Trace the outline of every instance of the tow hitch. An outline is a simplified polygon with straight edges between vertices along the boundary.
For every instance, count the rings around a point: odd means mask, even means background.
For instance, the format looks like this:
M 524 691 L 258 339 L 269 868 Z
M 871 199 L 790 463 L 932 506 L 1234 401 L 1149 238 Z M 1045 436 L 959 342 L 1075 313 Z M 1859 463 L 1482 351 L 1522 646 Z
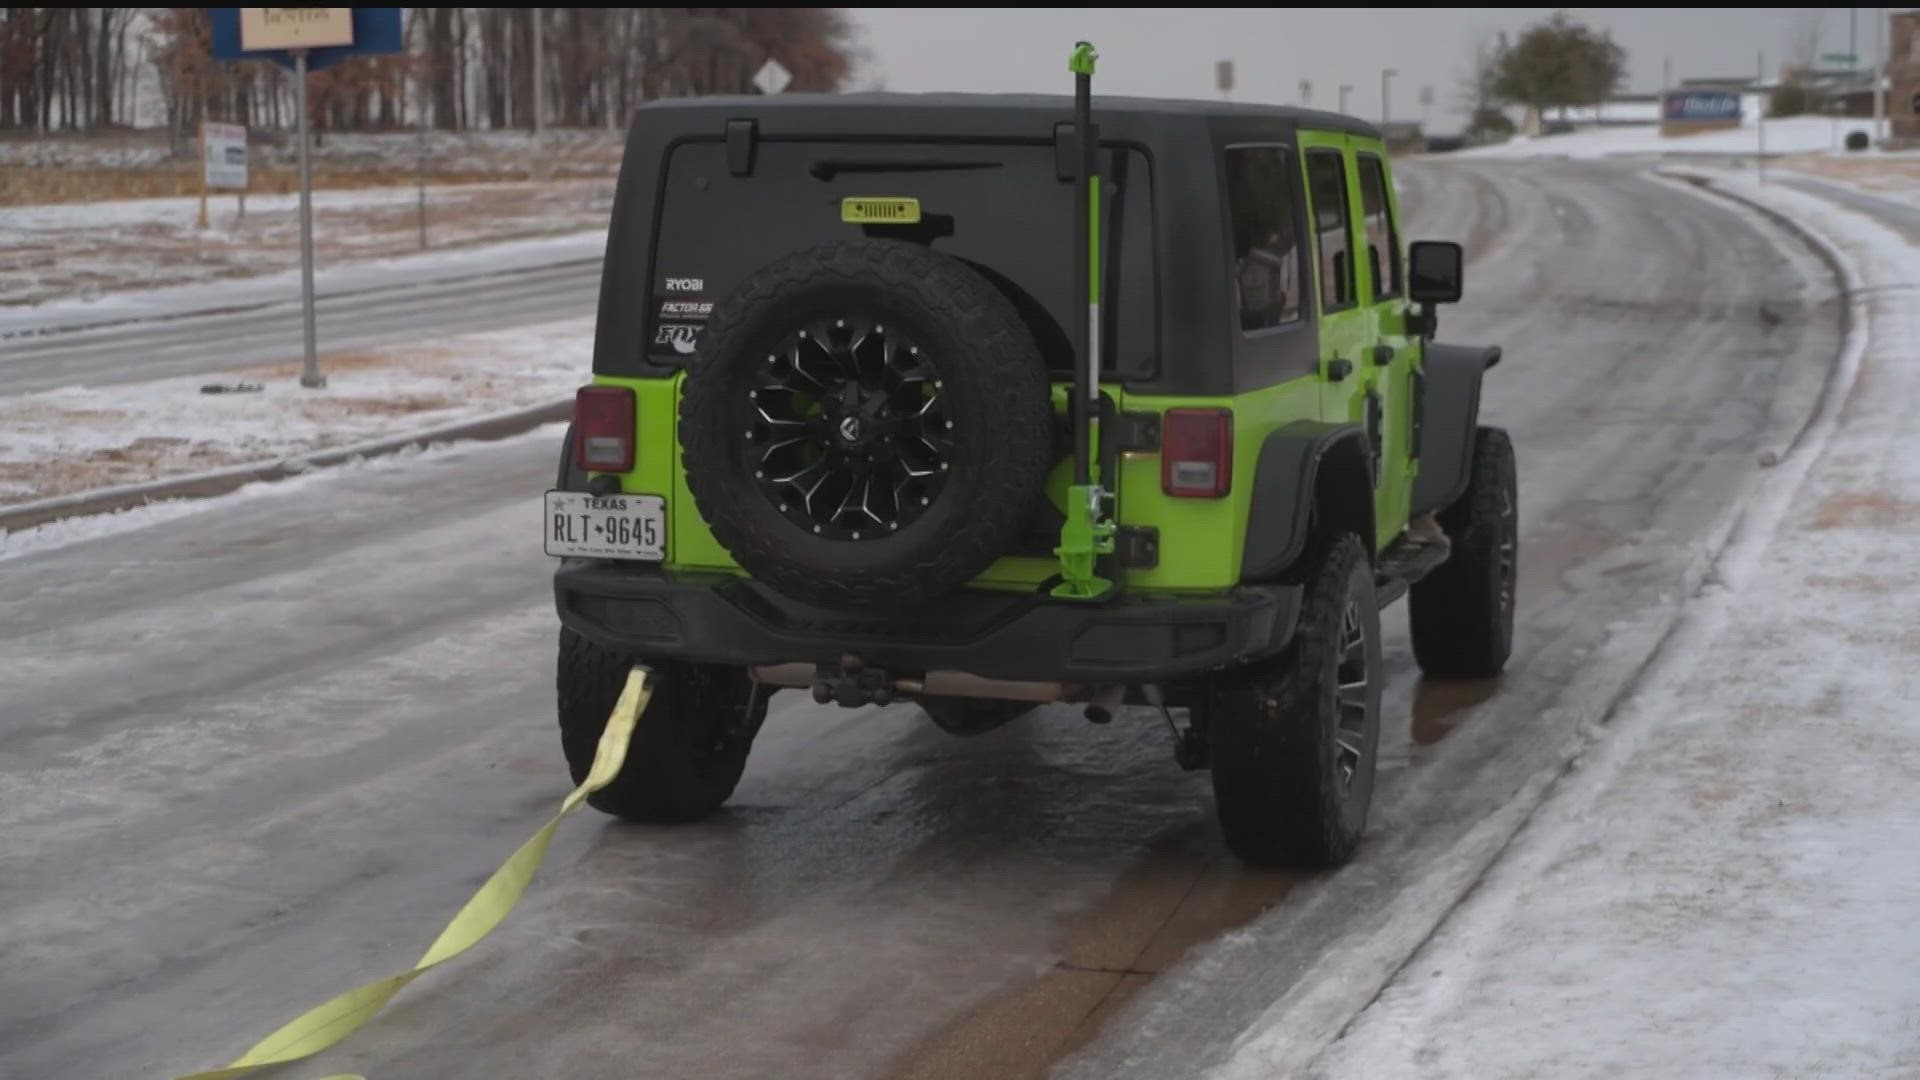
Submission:
M 886 706 L 894 700 L 895 686 L 884 669 L 866 667 L 859 657 L 848 655 L 837 665 L 816 665 L 811 691 L 814 701 L 823 704 L 834 702 L 848 709 L 870 705 Z

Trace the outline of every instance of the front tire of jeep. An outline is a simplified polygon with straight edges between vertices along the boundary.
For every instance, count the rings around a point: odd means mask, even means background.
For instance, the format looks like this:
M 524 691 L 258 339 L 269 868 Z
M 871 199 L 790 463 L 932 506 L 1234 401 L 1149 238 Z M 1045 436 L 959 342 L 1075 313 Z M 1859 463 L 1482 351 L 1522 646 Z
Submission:
M 1518 559 L 1517 472 L 1512 442 L 1504 429 L 1479 427 L 1467 492 L 1437 516 L 1451 546 L 1447 561 L 1410 589 L 1409 619 L 1414 656 L 1424 674 L 1434 677 L 1490 677 L 1501 673 L 1511 653 Z
M 1227 846 L 1251 864 L 1326 867 L 1341 865 L 1351 858 L 1364 831 L 1374 779 L 1380 728 L 1382 653 L 1372 565 L 1359 538 L 1347 533 L 1328 545 L 1305 583 L 1306 593 L 1293 642 L 1277 657 L 1230 674 L 1217 683 L 1209 716 L 1209 748 L 1217 812 Z
M 673 661 L 648 663 L 655 673 L 651 702 L 638 719 L 623 768 L 610 784 L 587 797 L 590 806 L 633 822 L 685 823 L 709 816 L 730 797 L 740 777 L 766 707 L 766 697 L 739 668 Z M 574 783 L 585 780 L 611 712 L 638 657 L 603 649 L 569 629 L 561 629 L 558 660 L 558 709 L 563 749 Z

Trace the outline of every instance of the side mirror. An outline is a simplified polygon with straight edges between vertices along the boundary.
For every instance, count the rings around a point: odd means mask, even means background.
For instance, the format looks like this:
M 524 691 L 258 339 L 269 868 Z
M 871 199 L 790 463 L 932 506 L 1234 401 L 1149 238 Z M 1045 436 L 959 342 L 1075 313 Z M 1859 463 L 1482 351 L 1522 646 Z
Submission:
M 1462 297 L 1463 251 L 1460 244 L 1448 241 L 1417 241 L 1411 244 L 1409 298 L 1416 303 L 1432 304 L 1456 302 Z

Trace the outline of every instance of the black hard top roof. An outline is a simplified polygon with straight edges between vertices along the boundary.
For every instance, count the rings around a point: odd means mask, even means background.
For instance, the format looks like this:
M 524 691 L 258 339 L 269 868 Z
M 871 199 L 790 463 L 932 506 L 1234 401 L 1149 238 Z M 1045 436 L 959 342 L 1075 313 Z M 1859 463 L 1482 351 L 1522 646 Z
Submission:
M 742 95 L 658 99 L 640 106 L 640 111 L 725 112 L 734 116 L 749 115 L 804 129 L 859 116 L 867 125 L 891 112 L 910 118 L 914 131 L 934 134 L 961 133 L 995 135 L 1007 130 L 1050 130 L 1052 124 L 1072 119 L 1073 99 L 1067 95 L 936 93 L 890 93 Z M 1184 99 L 1140 98 L 1096 94 L 1092 101 L 1095 122 L 1121 126 L 1220 121 L 1278 121 L 1290 126 L 1379 138 L 1378 127 L 1342 114 L 1294 107 Z

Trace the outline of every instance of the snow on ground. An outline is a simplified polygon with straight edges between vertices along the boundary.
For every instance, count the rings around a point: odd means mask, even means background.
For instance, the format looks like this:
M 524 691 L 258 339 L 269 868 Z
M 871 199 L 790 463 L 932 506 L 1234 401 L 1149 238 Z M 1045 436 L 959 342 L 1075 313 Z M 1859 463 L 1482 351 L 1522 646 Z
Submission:
M 1905 158 L 1876 156 L 1862 160 L 1837 156 L 1821 155 L 1795 158 L 1782 164 L 1786 170 L 1824 182 L 1840 184 L 1873 195 L 1893 199 L 1920 209 L 1920 154 Z
M 84 304 L 112 291 L 182 285 L 297 270 L 299 263 L 298 195 L 250 195 L 242 217 L 232 195 L 210 198 L 210 229 L 196 228 L 196 198 L 167 198 L 0 208 L 0 247 L 8 256 L 0 265 L 0 320 L 18 306 L 42 305 L 30 321 L 44 325 L 44 307 L 64 302 Z M 568 234 L 587 234 L 596 256 L 611 206 L 612 180 L 576 180 L 556 182 L 430 186 L 427 190 L 428 242 L 436 249 Z M 316 192 L 314 199 L 316 265 L 335 272 L 363 260 L 418 252 L 418 191 L 412 186 Z
M 1535 138 L 1517 137 L 1509 142 L 1457 151 L 1462 155 L 1485 157 L 1563 156 L 1577 159 L 1639 155 L 1709 154 L 1713 155 L 1754 154 L 1760 149 L 1761 125 L 1750 122 L 1739 128 L 1669 138 L 1661 136 L 1656 125 L 1598 128 Z M 1803 116 L 1767 121 L 1764 125 L 1765 153 L 1771 155 L 1825 152 L 1843 147 L 1847 133 L 1854 130 L 1871 132 L 1871 119 L 1841 118 L 1837 125 L 1832 118 Z
M 205 511 L 269 495 L 281 495 L 326 482 L 344 472 L 381 472 L 412 467 L 424 457 L 440 458 L 472 451 L 482 443 L 439 443 L 375 458 L 357 458 L 331 469 L 275 481 L 252 482 L 228 493 L 210 497 L 165 500 L 114 512 L 62 519 L 10 534 L 0 529 L 0 561 L 87 541 L 123 534 Z M 499 442 L 510 444 L 523 440 L 536 445 L 558 446 L 566 424 L 547 424 Z
M 1659 122 L 1662 107 L 1658 101 L 1643 101 L 1621 102 L 1608 102 L 1599 108 L 1585 107 L 1570 107 L 1564 110 L 1557 108 L 1551 109 L 1547 114 L 1548 120 L 1559 120 L 1563 119 L 1577 123 L 1584 123 L 1600 120 L 1617 123 L 1636 122 L 1649 124 Z
M 429 346 L 398 347 L 323 356 L 321 366 L 329 385 L 316 391 L 298 386 L 298 362 L 204 377 L 167 379 L 96 389 L 80 387 L 0 398 L 0 506 L 253 462 L 267 461 L 455 423 L 568 398 L 590 367 L 592 319 L 573 320 L 455 338 Z M 202 393 L 203 385 L 259 384 L 259 392 Z
M 1485 877 L 1308 1074 L 1328 1080 L 1406 1078 L 1920 1077 L 1920 798 L 1920 621 L 1920 575 L 1911 552 L 1920 528 L 1920 431 L 1911 422 L 1920 382 L 1911 343 L 1920 338 L 1920 251 L 1872 221 L 1808 195 L 1731 176 L 1723 180 L 1831 239 L 1857 268 L 1855 312 L 1868 318 L 1855 384 L 1770 477 L 1658 667 Z M 1291 1038 L 1283 1018 L 1268 1014 L 1274 1025 L 1245 1036 L 1221 1078 L 1266 1077 Z

